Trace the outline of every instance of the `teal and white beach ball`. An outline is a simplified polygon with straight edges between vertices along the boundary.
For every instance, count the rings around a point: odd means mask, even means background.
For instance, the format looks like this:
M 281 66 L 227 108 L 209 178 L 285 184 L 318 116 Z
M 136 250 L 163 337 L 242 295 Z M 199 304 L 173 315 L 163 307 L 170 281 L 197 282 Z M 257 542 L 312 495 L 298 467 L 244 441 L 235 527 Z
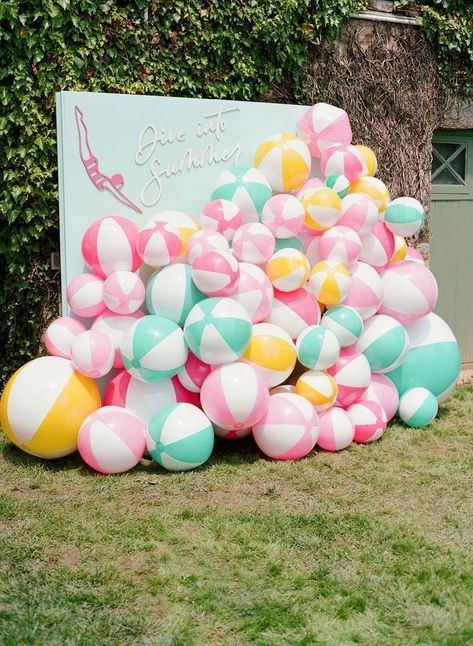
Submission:
M 409 341 L 407 332 L 403 325 L 389 315 L 374 315 L 374 316 L 364 323 L 364 329 L 358 341 L 355 346 L 355 349 L 364 354 L 368 361 L 373 372 L 378 372 L 383 373 L 394 369 L 401 364 L 407 354 L 409 347 Z
M 223 171 L 219 176 L 215 182 L 211 196 L 212 200 L 219 199 L 223 199 L 231 201 L 239 208 L 242 215 L 243 224 L 259 221 L 262 209 L 265 203 L 272 195 L 272 190 L 270 185 L 263 173 L 254 167 L 246 166 L 239 166 Z
M 188 352 L 182 329 L 172 320 L 157 315 L 148 315 L 136 321 L 125 333 L 121 346 L 121 355 L 125 369 L 135 378 L 141 381 L 149 383 L 156 383 L 172 377 L 182 368 L 186 361 Z
M 398 413 L 400 418 L 410 427 L 418 428 L 430 424 L 436 416 L 438 411 L 438 403 L 436 398 L 428 389 L 421 387 L 416 387 L 406 391 L 400 398 Z
M 420 202 L 414 198 L 408 197 L 400 197 L 389 202 L 383 217 L 386 227 L 394 234 L 401 236 L 411 236 L 417 233 L 423 225 L 425 220 L 425 212 Z
M 252 330 L 252 324 L 246 311 L 239 303 L 230 298 L 222 297 L 216 297 L 202 300 L 193 307 L 186 320 L 184 328 L 185 339 L 192 352 L 202 361 L 211 365 L 217 365 L 235 361 L 243 355 L 250 341 Z
M 211 455 L 214 444 L 214 432 L 211 422 L 201 409 L 189 403 L 177 403 L 168 405 L 161 409 L 152 417 L 147 430 L 147 448 L 153 460 L 169 471 L 182 471 L 192 469 L 202 465 Z
M 325 187 L 333 189 L 339 196 L 341 198 L 345 197 L 348 193 L 350 186 L 350 182 L 346 176 L 342 174 L 330 174 L 326 179 L 324 185 Z
M 353 345 L 357 342 L 363 331 L 363 321 L 360 315 L 355 309 L 348 306 L 338 305 L 327 310 L 322 317 L 321 321 L 321 325 L 331 330 L 337 337 L 342 348 Z
M 332 366 L 337 360 L 340 354 L 341 347 L 337 337 L 333 331 L 321 325 L 313 325 L 308 327 L 300 333 L 297 339 L 296 344 L 297 357 L 301 364 L 312 370 L 324 370 Z
M 192 308 L 196 303 L 205 298 L 204 294 L 198 290 L 192 279 L 191 265 L 180 263 L 167 266 L 153 274 L 148 281 L 146 289 L 146 305 L 150 313 L 167 318 L 182 326 Z

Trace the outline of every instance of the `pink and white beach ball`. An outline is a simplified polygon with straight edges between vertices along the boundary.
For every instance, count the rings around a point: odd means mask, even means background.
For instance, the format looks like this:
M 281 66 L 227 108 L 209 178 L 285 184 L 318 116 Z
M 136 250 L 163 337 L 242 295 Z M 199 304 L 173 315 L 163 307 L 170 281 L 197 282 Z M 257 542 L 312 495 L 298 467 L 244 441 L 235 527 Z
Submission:
M 185 364 L 178 373 L 177 377 L 182 386 L 189 391 L 193 393 L 200 393 L 202 385 L 211 371 L 211 366 L 203 362 L 191 352 L 189 350 L 187 359 Z
M 369 386 L 371 381 L 371 371 L 369 363 L 365 356 L 352 348 L 348 347 L 342 349 L 339 357 L 333 366 L 328 369 L 328 373 L 334 378 L 338 388 L 337 400 L 336 401 L 339 405 L 345 408 L 356 402 L 365 392 Z
M 351 287 L 346 298 L 344 300 L 343 304 L 356 310 L 364 321 L 374 315 L 378 310 L 381 304 L 382 294 L 382 281 L 377 271 L 367 263 L 361 262 L 356 262 L 350 268 L 352 279 Z
M 144 422 L 130 411 L 116 406 L 104 406 L 91 414 L 84 421 L 79 431 L 78 438 L 78 450 L 83 460 L 94 470 L 103 474 L 114 474 L 126 472 L 136 466 L 142 457 L 146 448 L 145 427 Z
M 66 295 L 69 306 L 72 312 L 78 316 L 85 318 L 89 318 L 97 316 L 107 308 L 103 300 L 104 281 L 93 274 L 84 273 L 75 277 L 68 285 Z
M 143 312 L 139 310 L 127 315 L 120 315 L 108 310 L 106 310 L 95 319 L 91 327 L 92 330 L 98 330 L 106 334 L 112 343 L 115 351 L 115 355 L 113 365 L 114 368 L 123 368 L 123 363 L 120 351 L 120 346 L 125 334 L 131 326 L 138 319 L 144 316 Z
M 387 425 L 387 419 L 386 414 L 382 407 L 377 402 L 366 400 L 362 400 L 355 403 L 346 410 L 354 428 L 354 442 L 365 443 L 374 441 L 380 438 L 385 432 Z
M 171 224 L 152 221 L 138 232 L 136 246 L 136 250 L 139 256 L 145 264 L 154 268 L 159 268 L 169 264 L 178 257 L 182 250 L 183 245 L 183 241 L 179 233 L 178 229 Z
M 192 279 L 195 285 L 198 289 L 209 297 L 218 296 L 231 296 L 235 291 L 240 272 L 238 261 L 229 253 L 216 250 L 210 250 L 199 256 L 195 260 L 192 266 Z
M 139 309 L 145 300 L 145 287 L 142 280 L 136 273 L 120 270 L 111 274 L 105 279 L 103 289 L 103 299 L 105 304 L 109 310 L 118 314 L 126 315 L 131 314 Z
M 251 427 L 261 419 L 267 410 L 269 395 L 269 391 L 264 379 L 257 369 L 247 363 L 238 361 L 233 363 L 221 366 L 212 371 L 203 383 L 200 396 L 202 408 L 211 421 L 216 424 L 222 429 L 235 431 Z
M 286 331 L 294 341 L 299 335 L 307 326 L 316 325 L 320 322 L 321 314 L 319 304 L 309 290 L 305 286 L 290 292 L 282 292 L 275 289 L 272 309 L 264 321 L 274 324 Z
M 416 249 L 410 246 L 407 246 L 407 251 L 405 259 L 413 262 L 417 262 L 423 265 L 425 265 L 425 261 L 421 252 L 420 252 Z
M 43 336 L 43 341 L 47 350 L 50 355 L 70 359 L 72 344 L 75 339 L 78 335 L 86 330 L 85 326 L 77 320 L 70 317 L 60 317 L 52 322 L 46 330 Z
M 275 237 L 266 226 L 258 222 L 254 222 L 245 224 L 238 229 L 235 234 L 232 243 L 232 249 L 235 256 L 239 261 L 253 263 L 259 265 L 265 264 L 273 254 L 275 246 Z
M 83 236 L 81 249 L 85 261 L 93 273 L 103 278 L 117 270 L 136 271 L 141 264 L 141 259 L 136 250 L 136 244 L 139 230 L 137 225 L 132 221 L 120 216 L 107 216 L 96 221 L 90 225 Z
M 305 398 L 293 393 L 277 393 L 270 396 L 266 413 L 253 428 L 253 436 L 260 450 L 269 457 L 282 460 L 296 459 L 305 457 L 314 447 L 319 434 L 319 417 L 311 403 Z
M 353 442 L 355 429 L 351 420 L 347 412 L 341 408 L 333 407 L 319 414 L 320 431 L 317 442 L 317 445 L 324 450 L 329 451 L 337 451 L 345 449 Z
M 71 354 L 71 358 L 72 364 L 77 371 L 85 376 L 95 378 L 103 377 L 112 369 L 115 355 L 115 350 L 111 341 L 107 335 L 98 330 L 88 330 L 78 335 L 72 343 Z
M 366 195 L 361 193 L 352 193 L 342 198 L 341 209 L 341 216 L 337 224 L 349 227 L 357 232 L 359 236 L 368 235 L 373 229 L 378 219 L 379 214 L 378 209 L 374 201 Z
M 304 252 L 309 263 L 311 268 L 317 264 L 322 261 L 320 253 L 320 242 L 321 236 L 323 232 L 320 232 L 320 235 L 315 236 L 311 235 L 302 235 L 298 237 L 302 241 Z
M 305 140 L 313 157 L 320 157 L 323 151 L 334 144 L 350 144 L 352 139 L 352 131 L 348 115 L 344 110 L 326 103 L 317 103 L 306 111 L 297 124 L 297 129 L 299 136 Z
M 278 194 L 270 198 L 265 204 L 262 211 L 261 221 L 273 234 L 278 239 L 287 239 L 297 235 L 301 230 L 304 222 L 305 212 L 304 207 L 298 198 L 289 194 Z
M 216 231 L 208 229 L 202 229 L 191 236 L 187 243 L 187 262 L 192 265 L 192 264 L 198 257 L 211 250 L 217 250 L 229 253 L 230 251 L 230 246 L 226 238 L 221 234 Z
M 326 178 L 331 175 L 344 175 L 351 183 L 366 173 L 367 169 L 360 151 L 354 145 L 335 145 L 326 149 L 322 154 L 320 163 L 322 172 Z
M 223 199 L 216 199 L 207 204 L 202 210 L 200 217 L 200 223 L 203 229 L 211 229 L 223 235 L 229 241 L 232 239 L 236 231 L 242 224 L 242 215 L 238 206 L 229 200 Z
M 300 200 L 301 196 L 303 195 L 305 191 L 310 191 L 313 189 L 320 188 L 324 186 L 324 182 L 321 178 L 317 177 L 313 177 L 308 179 L 296 193 L 296 197 Z
M 379 373 L 373 373 L 369 387 L 362 396 L 359 401 L 371 401 L 379 404 L 384 411 L 388 422 L 394 417 L 397 411 L 399 403 L 399 395 L 396 387 L 390 379 L 384 375 Z
M 273 306 L 273 288 L 269 279 L 263 270 L 254 264 L 241 262 L 239 266 L 240 268 L 240 274 L 235 291 L 231 297 L 238 302 L 246 311 L 252 323 L 258 323 L 264 320 L 269 314 Z
M 323 233 L 320 239 L 318 250 L 322 260 L 328 260 L 343 264 L 347 267 L 358 260 L 361 250 L 362 244 L 359 235 L 352 229 L 346 226 L 336 225 Z
M 362 245 L 361 252 L 359 257 L 361 261 L 365 262 L 378 269 L 385 267 L 389 262 L 395 250 L 395 244 L 394 235 L 387 228 L 383 221 L 377 221 L 375 225 L 370 233 L 361 237 L 361 241 Z
M 246 428 L 235 430 L 229 430 L 218 427 L 215 423 L 213 427 L 215 435 L 226 440 L 236 440 L 245 438 L 252 434 L 252 428 Z

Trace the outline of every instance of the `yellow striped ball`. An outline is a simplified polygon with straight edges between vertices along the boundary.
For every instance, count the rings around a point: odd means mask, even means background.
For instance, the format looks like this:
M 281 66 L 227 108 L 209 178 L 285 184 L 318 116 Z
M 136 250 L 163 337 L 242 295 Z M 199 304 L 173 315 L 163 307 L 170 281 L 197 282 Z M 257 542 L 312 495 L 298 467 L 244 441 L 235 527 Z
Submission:
M 325 410 L 334 404 L 338 393 L 338 388 L 335 379 L 325 371 L 309 370 L 302 374 L 297 381 L 296 386 L 296 392 L 310 401 L 318 412 Z
M 352 279 L 349 270 L 342 264 L 331 261 L 323 261 L 316 264 L 312 270 L 309 281 L 309 285 L 313 295 L 319 302 L 329 306 L 341 303 L 347 296 L 351 286 Z
M 389 197 L 389 192 L 385 184 L 380 179 L 369 176 L 363 176 L 350 185 L 349 193 L 361 193 L 366 195 L 374 201 L 380 213 L 385 211 Z
M 297 357 L 295 345 L 289 335 L 278 326 L 268 323 L 261 323 L 253 325 L 252 336 L 249 344 L 243 356 L 243 359 L 254 366 L 262 374 L 266 381 L 268 387 L 272 388 L 284 382 L 290 375 L 294 369 Z
M 375 154 L 372 149 L 366 146 L 362 145 L 355 145 L 355 147 L 361 155 L 364 163 L 366 174 L 368 176 L 375 176 L 377 169 L 377 159 Z
M 266 272 L 274 288 L 285 292 L 294 291 L 306 283 L 309 277 L 310 271 L 310 265 L 305 255 L 297 249 L 286 247 L 275 253 L 268 261 L 266 267 Z
M 399 262 L 405 260 L 407 255 L 407 244 L 404 237 L 394 234 L 395 248 L 394 252 L 390 260 L 391 263 Z
M 305 210 L 305 215 L 304 224 L 310 229 L 314 231 L 324 231 L 336 224 L 341 215 L 341 200 L 337 192 L 330 188 L 322 187 L 312 189 L 308 189 L 302 193 L 300 198 Z
M 301 187 L 309 176 L 311 165 L 311 156 L 305 141 L 291 134 L 282 133 L 273 136 L 262 142 L 257 149 L 255 157 L 255 165 L 266 177 L 274 191 L 281 192 L 294 191 Z

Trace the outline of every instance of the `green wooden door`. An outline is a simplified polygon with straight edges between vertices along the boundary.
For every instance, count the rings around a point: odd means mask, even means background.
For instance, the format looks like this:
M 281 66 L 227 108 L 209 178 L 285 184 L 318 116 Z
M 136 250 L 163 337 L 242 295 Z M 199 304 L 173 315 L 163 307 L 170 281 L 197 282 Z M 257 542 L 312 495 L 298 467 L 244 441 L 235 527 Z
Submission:
M 436 312 L 450 324 L 459 342 L 463 363 L 473 363 L 473 131 L 441 131 L 435 134 L 433 142 L 431 236 L 430 253 L 430 266 L 438 282 L 439 294 Z

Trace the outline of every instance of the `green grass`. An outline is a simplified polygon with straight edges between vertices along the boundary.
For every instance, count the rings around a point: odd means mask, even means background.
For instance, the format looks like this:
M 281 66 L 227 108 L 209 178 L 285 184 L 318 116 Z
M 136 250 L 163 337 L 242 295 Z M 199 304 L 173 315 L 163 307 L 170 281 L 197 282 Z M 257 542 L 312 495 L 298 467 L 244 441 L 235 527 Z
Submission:
M 286 463 L 263 459 L 251 441 L 219 444 L 211 460 L 197 471 L 173 475 L 146 464 L 120 477 L 93 475 L 77 457 L 52 462 L 40 461 L 21 453 L 2 438 L 0 449 L 0 643 L 5 644 L 328 644 L 439 644 L 455 646 L 473 643 L 473 485 L 473 387 L 462 387 L 442 407 L 438 418 L 428 429 L 416 430 L 393 424 L 378 444 L 354 446 L 338 454 L 314 452 L 305 460 Z

